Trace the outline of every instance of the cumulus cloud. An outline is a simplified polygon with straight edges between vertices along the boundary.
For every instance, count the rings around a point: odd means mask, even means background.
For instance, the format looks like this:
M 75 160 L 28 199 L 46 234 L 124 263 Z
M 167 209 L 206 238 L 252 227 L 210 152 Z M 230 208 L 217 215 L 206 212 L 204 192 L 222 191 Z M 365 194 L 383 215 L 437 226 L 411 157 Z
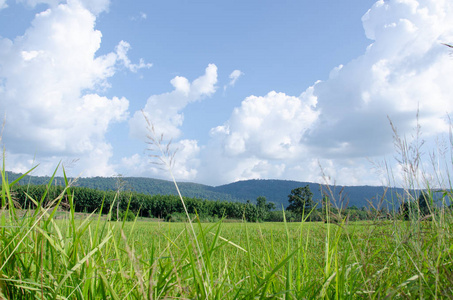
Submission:
M 373 156 L 385 154 L 392 148 L 392 139 L 387 114 L 404 134 L 414 127 L 416 112 L 420 108 L 420 123 L 427 136 L 447 131 L 448 125 L 443 120 L 448 112 L 452 112 L 453 106 L 450 96 L 453 91 L 453 79 L 449 74 L 453 67 L 453 62 L 442 43 L 453 39 L 453 20 L 449 17 L 453 12 L 453 4 L 449 1 L 377 1 L 369 11 L 362 18 L 366 36 L 374 41 L 362 56 L 335 71 L 327 81 L 316 83 L 312 88 L 318 103 L 317 108 L 321 113 L 316 128 L 307 135 L 305 142 L 313 147 L 314 151 L 327 156 L 334 157 L 341 155 L 352 157 L 369 155 Z
M 135 138 L 146 141 L 148 141 L 147 136 L 152 134 L 146 120 L 147 119 L 151 124 L 154 129 L 154 138 L 158 141 L 162 135 L 163 139 L 162 143 L 164 144 L 171 140 L 170 147 L 171 152 L 176 152 L 173 168 L 173 174 L 177 180 L 194 180 L 198 174 L 198 169 L 200 162 L 199 154 L 201 149 L 196 140 L 179 139 L 181 135 L 180 127 L 182 126 L 184 118 L 183 111 L 186 106 L 192 102 L 199 101 L 214 94 L 216 90 L 217 76 L 217 67 L 213 64 L 209 64 L 205 70 L 205 74 L 197 78 L 191 82 L 185 77 L 179 76 L 174 77 L 170 82 L 174 89 L 170 92 L 158 95 L 153 95 L 149 97 L 145 106 L 142 110 L 135 112 L 133 116 L 129 121 L 130 135 Z M 153 165 L 156 159 L 145 155 L 135 154 L 134 155 L 123 159 L 122 164 L 127 173 L 137 176 L 148 176 L 162 178 L 168 178 L 167 173 L 162 171 L 162 169 Z M 155 153 L 160 156 L 162 153 Z
M 184 118 L 182 111 L 189 103 L 208 97 L 215 93 L 217 80 L 217 67 L 213 64 L 209 64 L 205 70 L 205 74 L 197 78 L 191 82 L 185 77 L 177 76 L 170 81 L 174 89 L 174 91 L 158 95 L 153 95 L 149 97 L 145 106 L 142 111 L 136 111 L 129 122 L 130 128 L 130 135 L 136 138 L 145 139 L 147 134 L 147 125 L 143 115 L 144 113 L 149 121 L 153 124 L 158 136 L 162 134 L 169 139 L 176 139 L 180 137 L 181 133 L 179 127 L 182 125 Z
M 322 181 L 319 162 L 338 184 L 380 184 L 378 177 L 370 175 L 371 166 L 367 158 L 375 158 L 393 154 L 392 132 L 387 116 L 392 119 L 401 134 L 409 136 L 416 123 L 416 113 L 420 110 L 420 123 L 425 136 L 429 137 L 447 131 L 446 113 L 453 111 L 453 90 L 453 60 L 443 43 L 453 42 L 453 2 L 446 0 L 395 0 L 387 1 L 379 0 L 362 18 L 364 30 L 368 38 L 373 40 L 362 56 L 333 69 L 327 80 L 317 82 L 298 97 L 272 92 L 263 97 L 252 96 L 245 99 L 226 123 L 211 130 L 212 138 L 204 154 L 207 158 L 206 166 L 199 176 L 215 184 L 227 180 L 258 178 L 279 178 Z
M 262 97 L 252 96 L 245 98 L 240 107 L 235 108 L 230 118 L 226 123 L 211 130 L 211 141 L 204 152 L 204 168 L 201 176 L 207 176 L 202 180 L 218 180 L 217 183 L 223 180 L 236 180 L 252 178 L 276 178 L 281 176 L 288 167 L 287 165 L 305 153 L 305 148 L 300 141 L 305 132 L 309 130 L 318 117 L 318 113 L 313 109 L 316 105 L 315 99 L 308 96 L 304 98 L 289 96 L 283 93 L 278 93 L 273 91 Z M 213 172 L 218 175 L 212 176 Z
M 199 155 L 200 151 L 200 148 L 196 140 L 191 140 L 185 139 L 178 142 L 174 145 L 176 151 L 173 171 L 175 177 L 179 180 L 194 180 L 197 176 L 200 163 Z
M 192 181 L 197 178 L 200 161 L 199 154 L 201 149 L 196 140 L 191 140 L 185 139 L 180 141 L 169 143 L 170 157 L 162 157 L 162 153 L 159 152 L 157 147 L 152 146 L 148 149 L 148 153 L 142 154 L 137 153 L 131 156 L 122 158 L 121 163 L 121 168 L 128 174 L 134 176 L 148 177 L 170 179 L 170 174 L 167 166 L 163 164 L 159 158 L 153 157 L 156 155 L 161 157 L 171 164 L 173 174 L 178 181 Z M 166 148 L 166 144 L 162 146 Z
M 114 52 L 99 56 L 95 55 L 101 44 L 101 33 L 94 29 L 96 17 L 80 1 L 68 1 L 68 3 L 54 6 L 36 15 L 32 23 L 23 36 L 19 36 L 12 40 L 4 38 L 0 39 L 0 84 L 1 114 L 6 116 L 6 124 L 3 140 L 10 154 L 10 158 L 23 158 L 27 156 L 35 156 L 44 165 L 48 162 L 69 157 L 80 158 L 79 164 L 86 170 L 84 176 L 97 175 L 112 175 L 113 169 L 108 162 L 113 153 L 112 146 L 105 140 L 105 134 L 112 123 L 125 121 L 128 117 L 129 101 L 124 98 L 114 97 L 110 99 L 95 93 L 109 86 L 107 79 L 114 75 L 118 62 L 124 63 L 127 58 Z M 46 167 L 41 167 L 39 172 L 46 174 Z M 29 4 L 35 4 L 39 1 L 29 1 Z
M 248 97 L 242 102 L 241 107 L 234 109 L 233 113 L 229 120 L 226 124 L 212 130 L 212 134 L 223 135 L 223 150 L 226 156 L 247 156 L 252 154 L 267 159 L 275 159 L 290 158 L 299 153 L 301 145 L 300 140 L 307 129 L 311 127 L 312 123 L 317 119 L 318 113 L 312 109 L 317 103 L 309 100 L 303 101 L 297 97 L 289 96 L 283 93 L 270 92 L 266 96 L 262 97 L 252 96 Z

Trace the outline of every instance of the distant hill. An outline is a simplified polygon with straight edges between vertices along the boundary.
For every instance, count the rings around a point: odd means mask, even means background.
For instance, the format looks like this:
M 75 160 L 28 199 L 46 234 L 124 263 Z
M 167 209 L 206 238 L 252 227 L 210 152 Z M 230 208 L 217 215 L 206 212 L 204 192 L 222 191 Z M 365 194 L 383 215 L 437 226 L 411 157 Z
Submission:
M 318 201 L 322 199 L 322 190 L 330 196 L 338 206 L 343 205 L 362 207 L 368 207 L 370 202 L 377 206 L 384 194 L 386 199 L 385 203 L 390 209 L 391 205 L 387 202 L 393 202 L 390 191 L 386 192 L 384 187 L 374 186 L 325 186 L 315 183 L 302 182 L 285 180 L 246 180 L 215 187 L 215 191 L 231 195 L 236 198 L 249 199 L 255 199 L 259 196 L 264 196 L 270 201 L 275 202 L 279 209 L 282 204 L 285 208 L 288 204 L 287 199 L 292 189 L 308 185 L 313 194 L 313 199 Z M 397 198 L 396 193 L 401 193 L 403 189 L 393 189 L 393 199 Z
M 318 201 L 322 198 L 321 193 L 321 189 L 327 192 L 327 188 L 315 183 L 302 182 L 285 180 L 245 180 L 215 187 L 201 184 L 184 182 L 178 183 L 180 189 L 183 196 L 201 198 L 201 199 L 235 201 L 244 202 L 248 200 L 254 201 L 257 197 L 262 196 L 266 197 L 268 201 L 275 202 L 277 209 L 288 206 L 288 196 L 292 189 L 304 186 L 308 184 L 313 194 L 314 200 Z M 173 182 L 164 180 L 139 177 L 93 177 L 89 178 L 79 178 L 74 185 L 103 190 L 117 190 L 119 185 L 124 190 L 128 190 L 152 195 L 157 194 L 175 194 L 177 193 Z M 377 204 L 383 196 L 385 191 L 384 187 L 368 186 L 348 186 L 344 187 L 340 186 L 330 186 L 333 196 L 337 205 L 354 205 L 360 208 L 369 206 L 369 203 Z M 29 184 L 37 185 L 49 183 L 50 177 L 32 176 L 26 176 L 20 181 L 20 185 Z M 392 202 L 391 199 L 397 199 L 395 193 L 401 193 L 402 189 L 393 189 L 392 193 L 387 191 L 385 204 L 388 208 L 392 208 L 388 202 Z M 7 172 L 9 181 L 16 180 L 21 174 Z M 64 181 L 62 177 L 56 177 L 53 183 L 63 185 Z
M 122 190 L 154 195 L 177 195 L 174 183 L 171 181 L 149 178 L 137 177 L 90 177 L 88 178 L 78 178 L 74 185 L 84 187 L 107 191 L 117 190 L 120 185 Z M 183 196 L 194 198 L 245 202 L 247 199 L 238 198 L 226 193 L 217 192 L 214 187 L 200 184 L 184 182 L 179 182 L 178 186 Z M 51 178 L 47 176 L 29 176 L 27 175 L 19 182 L 21 185 L 28 184 L 36 185 L 47 184 Z M 10 182 L 20 177 L 22 174 L 7 172 L 8 177 Z M 54 184 L 64 185 L 64 178 L 60 177 L 54 177 Z

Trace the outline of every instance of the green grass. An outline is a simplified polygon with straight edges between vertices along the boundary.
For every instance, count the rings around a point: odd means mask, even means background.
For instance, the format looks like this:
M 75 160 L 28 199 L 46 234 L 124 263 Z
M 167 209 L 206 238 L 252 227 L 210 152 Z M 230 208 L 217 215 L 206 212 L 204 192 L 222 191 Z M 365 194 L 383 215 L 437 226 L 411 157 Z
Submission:
M 0 263 L 0 285 L 2 296 L 7 299 L 94 299 L 163 299 L 167 298 L 188 299 L 269 299 L 299 299 L 323 298 L 327 299 L 428 298 L 447 298 L 453 294 L 452 224 L 450 213 L 440 214 L 436 222 L 427 221 L 415 226 L 409 221 L 365 222 L 352 222 L 348 224 L 300 223 L 195 223 L 194 229 L 201 251 L 196 246 L 189 223 L 133 222 L 110 222 L 95 215 L 80 220 L 70 213 L 56 221 L 51 217 L 55 207 L 46 209 L 42 207 L 16 218 L 14 208 L 2 211 Z

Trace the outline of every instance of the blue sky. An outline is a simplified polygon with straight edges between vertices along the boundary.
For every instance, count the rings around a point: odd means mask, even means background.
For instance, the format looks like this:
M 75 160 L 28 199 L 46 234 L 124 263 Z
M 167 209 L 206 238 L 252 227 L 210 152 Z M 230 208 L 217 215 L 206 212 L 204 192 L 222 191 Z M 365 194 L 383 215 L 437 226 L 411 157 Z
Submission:
M 245 179 L 265 178 L 298 180 L 324 183 L 323 173 L 333 182 L 344 185 L 383 184 L 387 178 L 375 166 L 384 161 L 397 171 L 402 168 L 392 159 L 395 153 L 389 117 L 402 135 L 411 139 L 418 109 L 424 138 L 430 146 L 435 139 L 445 137 L 450 127 L 447 116 L 453 109 L 453 79 L 451 75 L 453 60 L 447 47 L 441 44 L 453 42 L 453 3 L 447 0 L 243 1 L 218 1 L 0 0 L 0 111 L 6 118 L 2 140 L 7 156 L 7 169 L 22 173 L 39 162 L 35 175 L 50 174 L 60 160 L 71 176 L 137 176 L 168 178 L 168 173 L 156 167 L 146 150 L 146 124 L 141 110 L 176 151 L 174 173 L 178 180 L 217 185 Z

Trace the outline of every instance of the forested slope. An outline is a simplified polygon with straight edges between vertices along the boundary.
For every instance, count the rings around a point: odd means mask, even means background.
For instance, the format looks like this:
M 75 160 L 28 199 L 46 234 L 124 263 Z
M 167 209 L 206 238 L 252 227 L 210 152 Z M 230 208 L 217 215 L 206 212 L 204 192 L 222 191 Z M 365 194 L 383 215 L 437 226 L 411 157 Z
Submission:
M 329 186 L 328 188 L 319 184 L 285 180 L 246 180 L 215 187 L 206 185 L 186 182 L 177 183 L 183 196 L 204 199 L 246 202 L 248 200 L 254 201 L 257 197 L 262 196 L 266 197 L 268 201 L 275 202 L 277 209 L 288 206 L 288 196 L 291 190 L 308 184 L 313 194 L 313 199 L 318 202 L 322 197 L 321 190 L 328 194 L 338 206 L 345 205 L 361 207 L 368 207 L 370 202 L 377 206 L 385 193 L 385 196 L 384 205 L 391 209 L 393 203 L 398 203 L 396 193 L 401 193 L 402 189 L 394 189 L 386 193 L 384 187 L 364 186 Z M 176 190 L 173 182 L 164 180 L 139 177 L 93 177 L 89 178 L 78 178 L 74 186 L 92 188 L 105 191 L 112 191 L 116 190 L 120 187 L 122 190 L 153 195 L 176 195 Z M 30 184 L 36 185 L 45 184 L 50 181 L 50 177 L 27 176 L 19 182 L 21 185 Z M 9 180 L 11 181 L 21 176 L 19 174 L 8 172 Z M 62 177 L 56 177 L 54 182 L 61 185 L 65 182 Z

